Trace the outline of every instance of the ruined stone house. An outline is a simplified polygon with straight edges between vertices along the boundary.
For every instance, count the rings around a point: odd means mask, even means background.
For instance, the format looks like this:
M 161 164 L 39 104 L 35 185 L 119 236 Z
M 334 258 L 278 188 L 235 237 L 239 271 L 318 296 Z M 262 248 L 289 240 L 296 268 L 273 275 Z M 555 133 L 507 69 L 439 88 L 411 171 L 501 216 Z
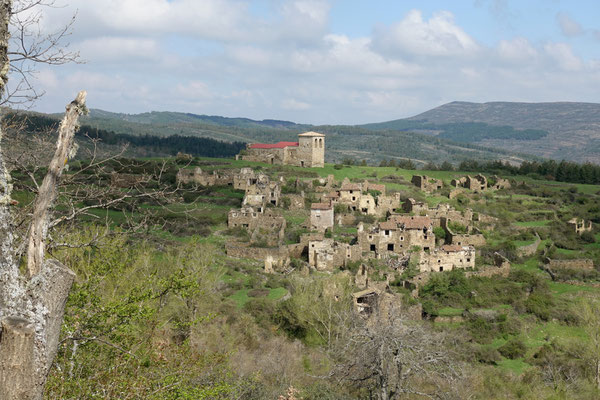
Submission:
M 411 320 L 422 320 L 422 305 L 419 303 L 415 305 L 409 305 L 404 303 L 402 296 L 390 292 L 389 288 L 377 287 L 372 287 L 360 291 L 353 294 L 353 300 L 355 312 L 360 316 L 366 319 L 368 323 L 375 324 L 384 324 L 391 320 L 395 315 L 401 315 L 405 318 Z
M 283 240 L 286 226 L 286 221 L 279 210 L 270 208 L 265 209 L 261 213 L 250 207 L 243 207 L 238 210 L 233 209 L 228 212 L 228 228 L 234 228 L 238 227 L 245 228 L 250 236 L 251 243 L 260 239 L 265 240 L 269 246 L 277 246 Z
M 203 186 L 233 186 L 234 175 L 234 171 L 230 170 L 217 170 L 210 172 L 202 170 L 199 166 L 193 169 L 183 168 L 179 169 L 176 178 L 177 184 L 187 184 L 191 183 Z
M 277 182 L 271 182 L 267 179 L 265 180 L 260 180 L 256 183 L 247 187 L 246 190 L 243 205 L 248 205 L 257 207 L 259 206 L 264 207 L 268 204 L 275 206 L 279 206 L 281 197 L 281 185 Z
M 403 216 L 395 215 L 390 217 L 387 222 L 382 222 L 368 229 L 364 229 L 363 224 L 359 225 L 358 234 L 358 242 L 363 252 L 367 253 L 371 253 L 378 258 L 387 253 L 405 253 L 414 246 L 427 250 L 431 249 L 435 247 L 435 236 L 433 232 L 433 225 L 432 221 L 429 217 L 417 216 Z
M 322 231 L 333 228 L 334 224 L 334 210 L 332 205 L 327 203 L 311 203 L 310 220 L 310 226 L 312 230 Z
M 449 271 L 456 269 L 460 269 L 475 268 L 475 249 L 471 246 L 445 245 L 441 247 L 433 249 L 428 252 L 420 252 L 419 267 L 420 272 Z
M 365 215 L 385 216 L 400 205 L 400 195 L 397 193 L 392 196 L 386 196 L 386 190 L 385 185 L 376 184 L 366 181 L 362 183 L 352 183 L 346 178 L 342 183 L 341 188 L 336 192 L 331 192 L 324 195 L 322 199 L 331 201 L 334 204 L 343 204 L 347 205 L 350 211 L 355 212 L 357 211 Z
M 315 132 L 306 132 L 298 135 L 298 142 L 281 142 L 274 144 L 262 144 L 258 143 L 248 144 L 246 149 L 237 157 L 248 161 L 263 162 L 271 164 L 300 166 L 301 167 L 324 167 L 325 135 Z
M 592 222 L 590 221 L 585 221 L 584 219 L 578 218 L 572 218 L 572 219 L 567 222 L 567 223 L 576 234 L 580 235 L 588 231 L 592 231 Z
M 450 185 L 458 188 L 465 188 L 477 193 L 484 191 L 488 188 L 488 184 L 487 179 L 484 175 L 479 174 L 473 177 L 469 175 L 458 179 L 453 179 Z
M 491 189 L 496 190 L 503 189 L 507 189 L 511 188 L 511 185 L 508 179 L 501 178 L 494 174 L 493 178 L 495 181 L 494 185 L 490 186 Z
M 432 178 L 425 175 L 414 175 L 410 181 L 421 190 L 429 193 L 441 189 L 443 186 L 443 181 L 438 179 Z
M 250 187 L 260 182 L 269 182 L 269 178 L 267 175 L 259 173 L 250 168 L 241 168 L 239 172 L 233 175 L 233 185 L 234 189 L 246 191 Z
M 356 261 L 361 259 L 362 253 L 359 246 L 346 243 L 338 242 L 330 238 L 325 239 L 310 241 L 308 245 L 308 253 L 309 265 L 320 271 L 331 271 L 337 268 L 344 267 L 350 262 Z
M 472 224 L 473 212 L 469 207 L 463 211 L 457 210 L 449 204 L 445 203 L 440 203 L 434 207 L 429 207 L 426 203 L 417 201 L 409 197 L 402 205 L 402 210 L 413 215 L 427 216 L 432 219 L 434 227 L 441 226 L 442 217 L 459 223 L 466 226 L 470 226 Z

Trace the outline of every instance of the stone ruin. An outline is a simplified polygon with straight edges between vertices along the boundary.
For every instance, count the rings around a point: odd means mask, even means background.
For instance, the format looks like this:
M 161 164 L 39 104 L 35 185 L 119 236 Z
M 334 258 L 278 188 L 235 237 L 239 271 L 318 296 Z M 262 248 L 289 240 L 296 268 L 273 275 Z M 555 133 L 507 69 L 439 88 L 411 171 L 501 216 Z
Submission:
M 310 218 L 310 229 L 318 231 L 323 232 L 328 229 L 332 229 L 334 226 L 334 211 L 333 206 L 329 203 L 311 203 Z
M 592 223 L 591 221 L 587 221 L 583 219 L 577 218 L 572 218 L 572 219 L 567 222 L 567 223 L 576 234 L 580 235 L 584 233 L 585 232 L 592 231 Z
M 432 178 L 428 176 L 424 175 L 414 175 L 411 180 L 411 183 L 423 191 L 429 193 L 433 192 L 437 190 L 442 189 L 443 185 L 443 181 L 438 179 Z

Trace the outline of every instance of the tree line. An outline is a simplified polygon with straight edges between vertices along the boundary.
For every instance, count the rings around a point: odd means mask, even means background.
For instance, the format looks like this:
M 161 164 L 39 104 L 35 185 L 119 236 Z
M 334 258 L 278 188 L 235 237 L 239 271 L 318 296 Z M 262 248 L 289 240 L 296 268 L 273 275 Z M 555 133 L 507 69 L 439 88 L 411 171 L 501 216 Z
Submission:
M 484 172 L 511 175 L 527 175 L 542 179 L 571 183 L 600 184 L 600 165 L 593 164 L 588 162 L 580 164 L 563 160 L 559 162 L 554 160 L 538 161 L 524 161 L 518 166 L 505 162 L 499 160 L 486 162 L 479 162 L 475 160 L 462 161 L 459 165 L 458 170 L 463 171 Z M 447 168 L 449 164 L 445 164 L 437 168 L 441 170 L 452 170 Z
M 81 139 L 98 139 L 101 143 L 109 145 L 128 145 L 147 148 L 155 153 L 175 155 L 180 152 L 190 154 L 194 156 L 215 157 L 232 157 L 246 147 L 244 142 L 234 142 L 230 143 L 208 138 L 177 135 L 162 137 L 151 135 L 142 135 L 120 134 L 102 129 L 95 128 L 88 125 L 82 125 L 75 136 Z M 50 130 L 55 131 L 58 123 L 55 119 L 41 115 L 9 113 L 4 117 L 10 121 L 10 126 L 16 126 L 28 132 L 41 132 Z

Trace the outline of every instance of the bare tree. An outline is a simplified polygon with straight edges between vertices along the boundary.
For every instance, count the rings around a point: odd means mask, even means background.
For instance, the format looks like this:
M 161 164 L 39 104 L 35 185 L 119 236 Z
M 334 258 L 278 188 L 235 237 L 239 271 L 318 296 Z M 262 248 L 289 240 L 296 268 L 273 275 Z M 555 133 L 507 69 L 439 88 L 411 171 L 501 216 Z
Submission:
M 41 64 L 52 65 L 61 65 L 72 62 L 79 62 L 79 52 L 67 50 L 69 45 L 65 41 L 71 33 L 72 27 L 75 21 L 75 14 L 70 20 L 55 31 L 49 32 L 43 32 L 41 28 L 41 22 L 43 15 L 43 7 L 57 7 L 55 0 L 13 0 L 10 12 L 9 27 L 10 32 L 8 55 L 11 61 L 9 67 L 11 78 L 11 83 L 5 82 L 5 87 L 0 101 L 0 105 L 26 105 L 30 104 L 43 95 L 32 83 L 32 79 L 37 71 L 37 65 Z
M 458 392 L 459 384 L 465 376 L 459 361 L 454 360 L 441 334 L 432 331 L 419 321 L 411 321 L 404 317 L 399 308 L 393 307 L 384 318 L 380 316 L 372 316 L 368 321 L 357 317 L 344 343 L 332 353 L 337 363 L 332 372 L 332 376 L 343 382 L 360 389 L 368 389 L 369 395 L 381 400 L 391 400 L 412 396 L 409 398 L 451 399 L 468 398 L 465 392 Z
M 28 274 L 22 274 L 19 268 L 19 259 L 16 255 L 15 239 L 11 209 L 15 204 L 11 197 L 12 188 L 10 175 L 5 163 L 0 142 L 0 321 L 2 331 L 0 338 L 0 398 L 10 400 L 15 399 L 41 399 L 47 375 L 57 350 L 65 303 L 74 278 L 74 273 L 55 260 L 44 258 L 50 211 L 56 198 L 56 186 L 61 177 L 69 157 L 73 155 L 73 137 L 78 125 L 78 118 L 85 110 L 86 92 L 81 92 L 67 107 L 65 116 L 60 125 L 56 150 L 35 202 L 35 209 L 30 228 L 28 255 Z M 9 27 L 11 16 L 15 15 L 12 0 L 0 0 L 0 92 L 5 92 L 10 69 L 9 56 L 10 34 Z

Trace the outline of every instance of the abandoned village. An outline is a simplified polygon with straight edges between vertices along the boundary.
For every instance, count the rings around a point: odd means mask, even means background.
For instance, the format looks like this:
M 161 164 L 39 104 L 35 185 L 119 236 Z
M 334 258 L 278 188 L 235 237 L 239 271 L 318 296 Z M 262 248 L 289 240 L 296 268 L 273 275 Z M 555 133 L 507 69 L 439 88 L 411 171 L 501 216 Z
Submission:
M 460 212 L 447 203 L 441 203 L 433 207 L 410 198 L 402 199 L 398 193 L 387 194 L 385 184 L 375 181 L 352 182 L 347 178 L 338 183 L 332 175 L 316 180 L 296 178 L 292 184 L 297 190 L 287 194 L 281 189 L 288 185 L 283 176 L 276 179 L 251 168 L 206 172 L 197 167 L 193 169 L 180 168 L 177 178 L 178 183 L 207 186 L 226 185 L 245 192 L 241 209 L 230 209 L 227 222 L 229 229 L 242 229 L 248 233 L 249 242 L 230 241 L 226 245 L 227 256 L 263 261 L 267 273 L 289 272 L 295 268 L 291 260 L 303 260 L 307 263 L 301 267 L 307 275 L 311 270 L 332 273 L 351 264 L 360 264 L 354 280 L 359 290 L 354 296 L 356 310 L 365 317 L 376 314 L 381 318 L 392 304 L 401 305 L 401 296 L 390 291 L 390 282 L 403 275 L 402 287 L 409 288 L 416 297 L 420 288 L 428 282 L 432 272 L 465 270 L 468 276 L 509 276 L 510 262 L 498 252 L 494 257 L 494 264 L 476 267 L 478 248 L 487 244 L 480 228 L 492 228 L 497 221 L 494 217 L 475 213 L 468 208 Z M 323 168 L 325 152 L 325 135 L 315 132 L 298 134 L 298 142 L 281 142 L 274 144 L 251 143 L 235 159 L 308 168 Z M 510 188 L 511 182 L 495 175 L 491 184 L 482 173 L 450 180 L 449 200 L 466 193 L 480 194 Z M 308 207 L 310 214 L 302 225 L 307 232 L 301 235 L 297 243 L 284 243 L 287 224 L 281 212 L 281 208 L 302 210 Z M 413 175 L 411 182 L 418 189 L 430 195 L 444 188 L 444 181 L 421 175 Z M 548 260 L 552 268 L 594 268 L 591 260 Z M 577 234 L 592 230 L 592 222 L 574 219 L 568 222 Z M 376 260 L 388 266 L 387 270 L 369 271 L 369 260 Z M 333 227 L 347 228 L 352 233 L 340 238 L 333 238 Z M 538 249 L 539 240 L 528 247 L 519 249 L 521 255 L 531 255 Z M 420 304 L 406 310 L 414 318 L 421 319 Z M 362 216 L 369 217 L 370 224 Z

